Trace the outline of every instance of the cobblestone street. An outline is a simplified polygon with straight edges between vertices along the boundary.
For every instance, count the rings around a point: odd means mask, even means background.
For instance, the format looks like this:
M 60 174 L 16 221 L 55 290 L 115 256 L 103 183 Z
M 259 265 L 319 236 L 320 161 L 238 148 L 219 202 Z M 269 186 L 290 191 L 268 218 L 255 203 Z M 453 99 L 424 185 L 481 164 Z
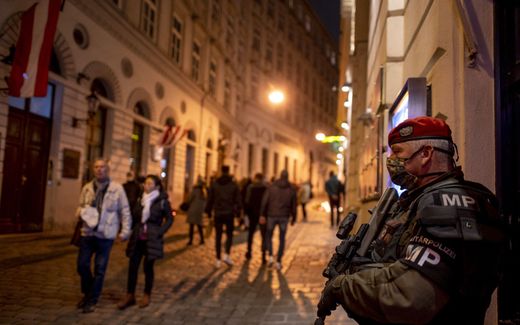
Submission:
M 232 267 L 214 267 L 214 235 L 206 232 L 207 240 L 205 245 L 197 245 L 199 239 L 195 236 L 195 245 L 187 246 L 187 226 L 184 215 L 178 215 L 172 228 L 167 235 L 165 247 L 165 258 L 156 264 L 152 304 L 146 308 L 131 307 L 124 311 L 119 311 L 115 304 L 125 295 L 128 261 L 124 254 L 125 244 L 114 244 L 101 298 L 94 313 L 84 315 L 74 306 L 81 297 L 79 278 L 76 272 L 77 249 L 68 244 L 70 234 L 50 233 L 0 236 L 1 253 L 0 262 L 0 324 L 70 324 L 74 323 L 89 324 L 312 324 L 315 318 L 316 304 L 324 282 L 321 273 L 333 249 L 339 242 L 335 237 L 335 230 L 330 228 L 328 215 L 319 209 L 319 203 L 315 200 L 308 205 L 309 222 L 302 224 L 301 219 L 288 230 L 286 251 L 281 272 L 261 265 L 260 246 L 260 236 L 257 231 L 252 259 L 248 262 L 245 258 L 247 232 L 236 232 L 231 256 L 236 265 Z M 327 319 L 327 324 L 354 324 L 341 309 Z M 137 292 L 137 299 L 141 298 L 144 279 L 141 270 Z

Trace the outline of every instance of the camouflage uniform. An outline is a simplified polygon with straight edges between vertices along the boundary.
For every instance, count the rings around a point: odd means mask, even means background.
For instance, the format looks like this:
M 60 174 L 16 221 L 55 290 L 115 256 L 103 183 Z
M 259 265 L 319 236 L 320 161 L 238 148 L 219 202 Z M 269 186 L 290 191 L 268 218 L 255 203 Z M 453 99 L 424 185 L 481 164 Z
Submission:
M 486 311 L 498 282 L 498 268 L 503 239 L 503 231 L 499 224 L 496 197 L 483 185 L 463 180 L 462 171 L 458 168 L 441 176 L 433 182 L 404 193 L 391 209 L 389 217 L 371 245 L 365 257 L 357 258 L 348 275 L 341 275 L 334 279 L 325 290 L 336 302 L 341 304 L 350 316 L 361 324 L 483 324 Z

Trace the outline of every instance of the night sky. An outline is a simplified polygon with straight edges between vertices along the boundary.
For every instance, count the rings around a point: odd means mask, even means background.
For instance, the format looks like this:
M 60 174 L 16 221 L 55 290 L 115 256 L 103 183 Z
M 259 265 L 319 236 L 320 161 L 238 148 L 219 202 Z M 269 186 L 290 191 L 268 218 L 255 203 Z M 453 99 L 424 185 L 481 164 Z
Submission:
M 314 9 L 333 38 L 337 41 L 339 40 L 339 27 L 340 5 L 340 0 L 308 0 L 311 5 Z

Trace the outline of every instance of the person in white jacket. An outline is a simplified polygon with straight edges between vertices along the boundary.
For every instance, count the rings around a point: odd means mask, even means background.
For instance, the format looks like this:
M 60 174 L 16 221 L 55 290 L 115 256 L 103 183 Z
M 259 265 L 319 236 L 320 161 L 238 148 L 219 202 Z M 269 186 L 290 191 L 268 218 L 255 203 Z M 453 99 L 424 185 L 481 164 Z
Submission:
M 131 227 L 131 217 L 128 200 L 122 185 L 110 180 L 108 163 L 103 159 L 95 159 L 93 166 L 95 179 L 84 185 L 81 191 L 77 216 L 83 220 L 79 250 L 77 261 L 77 270 L 81 279 L 81 290 L 84 297 L 78 302 L 77 307 L 82 308 L 84 313 L 89 313 L 94 311 L 102 290 L 105 272 L 107 268 L 109 257 L 114 240 L 123 241 L 129 238 Z M 94 271 L 92 274 L 91 265 L 92 256 L 94 259 Z

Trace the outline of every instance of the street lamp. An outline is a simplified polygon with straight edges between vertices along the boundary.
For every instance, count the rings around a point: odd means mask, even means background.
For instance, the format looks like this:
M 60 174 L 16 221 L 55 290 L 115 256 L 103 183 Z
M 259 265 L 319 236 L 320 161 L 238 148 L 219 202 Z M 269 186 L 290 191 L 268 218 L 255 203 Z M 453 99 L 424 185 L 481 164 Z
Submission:
M 79 122 L 86 122 L 88 123 L 95 117 L 100 101 L 94 91 L 92 91 L 89 95 L 85 97 L 87 101 L 88 107 L 88 112 L 87 110 L 88 117 L 85 119 L 81 119 L 74 117 L 72 119 L 72 126 L 73 128 L 77 128 L 79 124 Z
M 268 94 L 268 98 L 271 103 L 274 104 L 279 104 L 283 102 L 285 98 L 284 94 L 282 91 L 278 90 L 273 90 Z
M 320 132 L 319 134 L 318 132 L 315 136 L 315 139 L 318 141 L 323 141 L 325 138 L 326 137 L 325 134 Z

